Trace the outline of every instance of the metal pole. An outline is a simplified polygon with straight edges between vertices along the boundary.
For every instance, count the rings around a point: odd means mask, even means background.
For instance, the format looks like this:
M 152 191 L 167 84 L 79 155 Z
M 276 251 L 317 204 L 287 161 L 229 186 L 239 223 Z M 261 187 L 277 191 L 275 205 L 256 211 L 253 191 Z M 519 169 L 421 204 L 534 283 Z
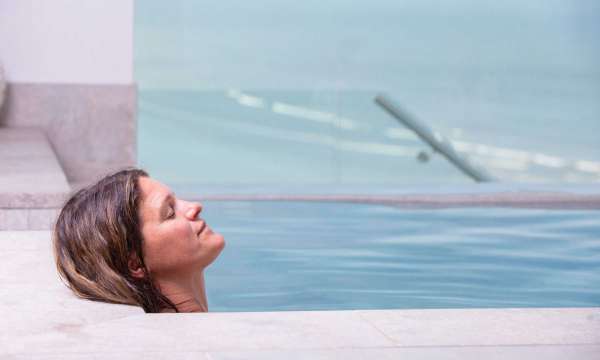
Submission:
M 471 164 L 464 158 L 457 154 L 452 146 L 437 139 L 431 130 L 426 126 L 394 106 L 384 95 L 377 95 L 374 100 L 380 106 L 387 112 L 405 126 L 414 132 L 420 138 L 429 145 L 436 151 L 440 153 L 451 163 L 464 173 L 478 182 L 486 182 L 495 180 L 483 170 L 477 168 Z

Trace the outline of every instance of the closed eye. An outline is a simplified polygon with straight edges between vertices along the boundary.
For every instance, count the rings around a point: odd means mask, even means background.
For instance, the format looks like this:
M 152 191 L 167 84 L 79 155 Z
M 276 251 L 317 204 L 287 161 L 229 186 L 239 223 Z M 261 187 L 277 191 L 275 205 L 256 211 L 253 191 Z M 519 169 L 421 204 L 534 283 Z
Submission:
M 174 218 L 175 216 L 175 211 L 171 208 L 170 207 L 171 211 L 171 214 L 166 218 L 169 219 Z

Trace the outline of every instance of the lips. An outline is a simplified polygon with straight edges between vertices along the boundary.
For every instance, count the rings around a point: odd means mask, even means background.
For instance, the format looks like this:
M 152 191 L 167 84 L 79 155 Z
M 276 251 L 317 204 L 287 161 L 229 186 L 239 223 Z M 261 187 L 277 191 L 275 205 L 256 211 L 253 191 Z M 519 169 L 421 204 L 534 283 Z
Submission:
M 202 224 L 198 232 L 197 233 L 198 236 L 203 232 L 206 227 L 206 222 L 204 221 L 202 221 Z

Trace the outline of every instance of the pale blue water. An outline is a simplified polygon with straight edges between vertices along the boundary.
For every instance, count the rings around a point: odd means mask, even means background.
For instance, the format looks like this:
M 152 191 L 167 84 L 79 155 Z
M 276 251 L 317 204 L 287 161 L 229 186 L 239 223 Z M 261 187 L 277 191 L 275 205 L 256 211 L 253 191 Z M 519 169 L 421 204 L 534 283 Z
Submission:
M 600 179 L 600 39 L 600 2 L 593 0 L 457 1 L 387 0 L 359 1 L 235 1 L 217 2 L 178 0 L 168 2 L 150 0 L 136 3 L 135 30 L 135 77 L 139 87 L 139 163 L 159 178 L 173 184 L 340 184 L 391 185 L 469 183 L 468 179 L 435 153 L 427 164 L 416 161 L 416 155 L 427 147 L 372 103 L 373 95 L 383 91 L 410 113 L 459 146 L 460 152 L 504 182 L 597 183 Z
M 268 311 L 291 310 L 437 308 L 574 307 L 600 306 L 600 212 L 499 208 L 407 209 L 378 205 L 308 202 L 228 202 L 206 201 L 204 215 L 213 228 L 225 236 L 227 244 L 221 256 L 208 268 L 206 277 L 210 311 Z

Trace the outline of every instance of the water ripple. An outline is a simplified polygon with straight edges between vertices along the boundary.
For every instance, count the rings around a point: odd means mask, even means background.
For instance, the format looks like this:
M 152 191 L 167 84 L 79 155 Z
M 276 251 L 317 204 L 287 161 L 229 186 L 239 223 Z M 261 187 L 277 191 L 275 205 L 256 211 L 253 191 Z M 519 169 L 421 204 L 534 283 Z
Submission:
M 600 213 L 596 211 L 569 211 L 534 209 L 484 208 L 426 210 L 420 209 L 410 210 L 378 205 L 334 203 L 250 202 L 233 206 L 214 201 L 205 203 L 208 222 L 226 236 L 228 246 L 222 255 L 207 272 L 207 280 L 212 309 L 223 311 L 417 308 L 600 306 Z

